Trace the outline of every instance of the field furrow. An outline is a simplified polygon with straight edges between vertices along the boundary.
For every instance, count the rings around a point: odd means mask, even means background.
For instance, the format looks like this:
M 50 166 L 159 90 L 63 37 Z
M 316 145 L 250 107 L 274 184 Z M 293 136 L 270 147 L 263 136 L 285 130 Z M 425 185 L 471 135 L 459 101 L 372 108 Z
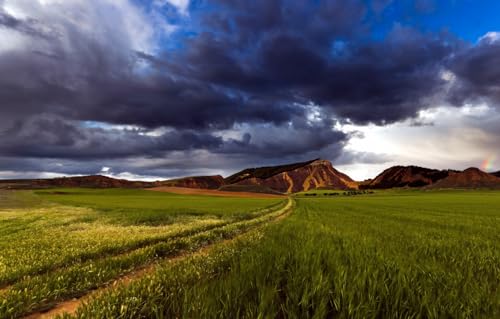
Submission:
M 3 301 L 0 305 L 0 317 L 13 318 L 35 311 L 41 311 L 53 308 L 57 302 L 71 298 L 79 297 L 89 291 L 106 285 L 130 273 L 139 268 L 146 267 L 155 261 L 195 251 L 218 241 L 233 237 L 240 233 L 273 219 L 287 211 L 291 206 L 291 200 L 284 207 L 280 205 L 265 209 L 253 214 L 251 218 L 245 217 L 241 221 L 227 222 L 202 229 L 186 232 L 185 236 L 171 236 L 161 241 L 157 241 L 145 246 L 123 254 L 111 255 L 76 263 L 38 275 L 27 277 L 17 282 L 2 294 Z
M 26 276 L 34 276 L 39 274 L 51 272 L 61 268 L 83 263 L 87 261 L 91 261 L 124 254 L 132 252 L 136 250 L 157 244 L 181 238 L 187 237 L 219 228 L 232 224 L 235 221 L 227 221 L 222 220 L 218 221 L 212 221 L 208 224 L 197 226 L 196 224 L 186 229 L 182 229 L 175 232 L 169 231 L 164 234 L 159 233 L 153 237 L 142 238 L 136 240 L 132 239 L 120 245 L 112 246 L 105 246 L 97 250 L 91 251 L 81 251 L 76 254 L 67 256 L 65 259 L 55 262 L 15 273 L 10 274 L 0 282 L 0 291 L 8 289 L 12 283 L 16 282 Z M 286 204 L 279 204 L 253 212 L 251 215 L 243 216 L 241 220 L 250 220 L 277 210 Z
M 90 300 L 71 315 L 64 315 L 63 319 L 120 318 L 389 318 L 498 318 L 500 314 L 500 229 L 500 193 L 478 192 L 466 193 L 445 193 L 405 192 L 401 197 L 396 194 L 335 198 L 299 198 L 293 215 L 281 223 L 271 225 L 261 232 L 259 240 L 243 244 L 236 249 L 221 250 L 205 258 L 194 258 L 175 265 L 162 265 L 152 274 L 129 285 L 110 290 Z M 435 212 L 431 205 L 439 205 Z

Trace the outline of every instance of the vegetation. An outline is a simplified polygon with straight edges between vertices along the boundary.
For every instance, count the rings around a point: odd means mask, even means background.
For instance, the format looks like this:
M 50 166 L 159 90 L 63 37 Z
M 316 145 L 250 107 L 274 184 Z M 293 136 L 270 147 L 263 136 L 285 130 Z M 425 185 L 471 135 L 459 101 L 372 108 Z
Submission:
M 278 199 L 241 199 L 199 196 L 181 196 L 137 190 L 50 190 L 37 192 L 38 196 L 25 192 L 1 192 L 0 208 L 0 285 L 6 288 L 0 292 L 0 318 L 16 317 L 33 311 L 50 307 L 57 301 L 81 295 L 90 290 L 99 287 L 128 272 L 166 257 L 197 249 L 210 243 L 231 237 L 267 221 L 282 213 L 286 201 Z
M 233 246 L 229 245 L 207 256 L 194 257 L 183 262 L 163 265 L 155 274 L 125 287 L 117 288 L 97 297 L 80 309 L 74 317 L 79 318 L 354 318 L 499 318 L 500 311 L 500 194 L 496 192 L 443 191 L 439 192 L 405 191 L 393 191 L 352 197 L 346 196 L 313 198 L 299 197 L 294 214 L 283 221 L 269 226 L 266 230 Z
M 206 216 L 210 215 L 217 218 L 228 219 L 251 217 L 251 212 L 270 205 L 283 203 L 283 199 L 241 198 L 234 198 L 184 195 L 133 189 L 52 189 L 35 192 L 45 199 L 58 204 L 91 208 L 99 212 L 99 217 L 106 219 L 108 223 L 117 223 L 123 225 L 162 225 L 174 223 L 179 218 Z
M 298 198 L 303 197 L 310 197 L 335 196 L 353 196 L 360 195 L 375 194 L 375 191 L 371 190 L 342 190 L 328 189 L 318 188 L 320 189 L 315 189 L 294 194 L 294 197 Z M 386 191 L 384 192 L 388 192 L 390 191 Z
M 124 285 L 113 286 L 96 295 L 72 314 L 62 315 L 66 319 L 77 318 L 500 318 L 500 193 L 492 191 L 438 191 L 398 190 L 354 193 L 330 190 L 311 191 L 293 196 L 296 205 L 293 214 L 277 223 L 268 223 L 285 212 L 293 200 L 232 198 L 175 195 L 135 190 L 96 190 L 62 189 L 38 191 L 36 196 L 29 192 L 0 193 L 0 278 L 4 289 L 0 291 L 0 318 L 13 318 L 51 307 L 57 302 L 84 295 L 91 290 L 104 286 L 126 274 L 149 265 L 155 265 L 147 275 Z M 197 251 L 209 244 L 236 237 L 239 239 L 214 246 L 208 250 L 176 260 L 165 258 Z

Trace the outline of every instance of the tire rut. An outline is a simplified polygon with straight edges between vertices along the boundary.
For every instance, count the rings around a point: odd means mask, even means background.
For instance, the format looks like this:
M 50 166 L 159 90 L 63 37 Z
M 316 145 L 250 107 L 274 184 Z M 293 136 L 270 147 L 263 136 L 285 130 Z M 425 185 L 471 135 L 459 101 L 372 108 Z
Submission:
M 282 212 L 271 220 L 265 221 L 261 224 L 250 227 L 234 237 L 206 245 L 193 252 L 187 251 L 175 256 L 165 258 L 144 266 L 115 279 L 113 282 L 91 291 L 81 297 L 75 298 L 57 303 L 53 307 L 32 313 L 21 318 L 24 319 L 51 319 L 63 314 L 74 314 L 80 306 L 94 297 L 104 292 L 119 286 L 126 286 L 135 281 L 143 278 L 154 271 L 161 261 L 162 263 L 166 261 L 173 263 L 180 261 L 192 256 L 207 254 L 215 247 L 228 244 L 236 240 L 249 232 L 269 224 L 281 221 L 293 212 L 294 204 L 294 200 L 289 198 L 287 205 L 279 210 L 268 213 L 270 214 Z

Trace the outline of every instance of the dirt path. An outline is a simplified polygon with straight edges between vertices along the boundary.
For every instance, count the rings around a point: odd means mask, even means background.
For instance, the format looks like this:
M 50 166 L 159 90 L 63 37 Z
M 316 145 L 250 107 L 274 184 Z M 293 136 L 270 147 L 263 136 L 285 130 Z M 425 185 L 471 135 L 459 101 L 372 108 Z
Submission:
M 236 192 L 222 191 L 206 189 L 183 188 L 181 187 L 173 187 L 161 186 L 163 187 L 146 188 L 146 190 L 164 192 L 179 194 L 188 195 L 199 195 L 214 196 L 229 197 L 252 198 L 285 198 L 285 195 L 279 195 L 262 193 L 244 192 Z
M 36 312 L 24 317 L 24 319 L 51 319 L 57 316 L 65 313 L 74 315 L 79 307 L 94 297 L 118 286 L 125 286 L 150 274 L 155 270 L 159 263 L 153 263 L 151 264 L 131 272 L 126 275 L 119 278 L 107 285 L 90 292 L 82 297 L 76 298 L 58 303 L 56 306 L 46 311 Z M 176 256 L 162 260 L 162 261 L 178 262 L 191 256 L 209 254 L 211 250 L 222 245 L 226 245 L 238 239 L 251 231 L 264 225 L 260 225 L 259 226 L 253 227 L 238 235 L 232 238 L 228 239 L 205 246 L 194 252 L 186 252 Z M 290 198 L 288 203 L 284 208 L 280 209 L 282 213 L 275 217 L 274 219 L 264 223 L 266 225 L 277 222 L 282 220 L 292 213 L 294 206 L 294 201 Z

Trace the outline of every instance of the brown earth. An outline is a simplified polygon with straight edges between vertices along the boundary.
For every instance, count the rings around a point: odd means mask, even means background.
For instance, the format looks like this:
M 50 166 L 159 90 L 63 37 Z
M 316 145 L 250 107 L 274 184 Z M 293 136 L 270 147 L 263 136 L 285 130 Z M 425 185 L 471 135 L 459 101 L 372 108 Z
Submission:
M 37 179 L 15 180 L 0 180 L 0 189 L 33 189 L 58 187 L 63 188 L 76 188 L 80 187 L 87 188 L 145 188 L 163 186 L 170 186 L 196 188 L 217 189 L 225 184 L 223 177 L 219 175 L 215 176 L 197 176 L 171 180 L 151 182 L 136 181 L 132 181 L 121 179 L 117 179 L 99 175 L 92 175 L 90 176 L 66 177 L 50 179 Z
M 320 187 L 329 187 L 339 189 L 356 189 L 358 184 L 348 176 L 336 170 L 329 161 L 319 159 L 307 162 L 281 166 L 247 169 L 231 176 L 226 179 L 226 183 L 233 183 L 239 185 L 261 185 L 283 193 L 290 193 L 304 191 Z
M 37 179 L 15 180 L 4 180 L 0 181 L 0 188 L 7 189 L 32 189 L 56 187 L 69 188 L 75 187 L 94 188 L 140 188 L 151 187 L 155 185 L 154 183 L 138 181 L 130 181 L 122 179 L 116 179 L 99 175 L 67 177 L 48 179 Z
M 206 189 L 188 188 L 176 187 L 162 186 L 160 187 L 147 188 L 147 190 L 179 194 L 188 195 L 199 195 L 214 196 L 229 197 L 252 198 L 284 198 L 284 195 L 270 194 L 263 193 L 245 192 L 241 192 L 223 191 Z
M 432 184 L 457 172 L 449 170 L 438 170 L 425 168 L 414 166 L 394 166 L 384 171 L 375 178 L 375 179 L 360 183 L 360 189 L 385 189 L 401 187 L 420 187 Z
M 157 182 L 157 186 L 164 186 L 179 187 L 189 188 L 212 189 L 217 189 L 225 184 L 223 176 L 218 175 L 213 176 L 196 176 Z
M 277 191 L 270 188 L 266 186 L 258 185 L 246 185 L 233 184 L 229 185 L 225 185 L 219 188 L 219 191 L 236 192 L 243 192 L 258 193 L 262 193 L 280 195 L 285 195 L 282 193 Z
M 211 190 L 216 191 L 211 193 L 203 191 L 202 193 L 206 195 L 222 196 L 255 197 L 254 193 L 290 193 L 304 191 L 320 187 L 326 187 L 340 189 L 355 189 L 359 186 L 348 176 L 336 170 L 329 161 L 319 159 L 306 162 L 275 166 L 246 169 L 225 179 L 221 175 L 211 176 L 196 176 L 163 181 L 149 182 L 132 181 L 117 179 L 99 175 L 48 179 L 12 180 L 0 181 L 0 189 L 31 189 L 57 187 L 117 188 L 159 188 L 166 187 Z M 197 192 L 189 192 L 185 190 L 176 190 L 171 188 L 166 191 L 188 194 L 201 194 Z M 225 188 L 232 191 L 222 193 L 214 190 Z M 248 191 L 245 196 L 245 187 Z M 237 196 L 232 192 L 238 192 Z
M 458 188 L 465 189 L 485 188 L 494 189 L 500 189 L 500 178 L 482 171 L 477 168 L 470 168 L 461 172 L 453 174 L 444 179 L 441 180 L 432 185 L 425 188 L 432 189 Z
M 80 187 L 87 188 L 145 188 L 163 186 L 185 187 L 196 188 L 217 189 L 223 185 L 224 181 L 223 177 L 219 175 L 215 176 L 197 176 L 171 180 L 151 182 L 136 181 L 132 181 L 121 179 L 117 179 L 99 175 L 92 175 L 90 176 L 67 177 L 48 179 L 36 179 L 14 180 L 0 180 L 0 189 L 33 189 L 58 187 L 63 188 L 76 188 Z
M 241 181 L 246 179 L 253 178 L 266 179 L 281 173 L 291 171 L 308 165 L 319 159 L 311 160 L 310 161 L 290 164 L 283 165 L 262 167 L 254 168 L 249 168 L 245 169 L 224 179 L 226 184 L 235 184 Z

